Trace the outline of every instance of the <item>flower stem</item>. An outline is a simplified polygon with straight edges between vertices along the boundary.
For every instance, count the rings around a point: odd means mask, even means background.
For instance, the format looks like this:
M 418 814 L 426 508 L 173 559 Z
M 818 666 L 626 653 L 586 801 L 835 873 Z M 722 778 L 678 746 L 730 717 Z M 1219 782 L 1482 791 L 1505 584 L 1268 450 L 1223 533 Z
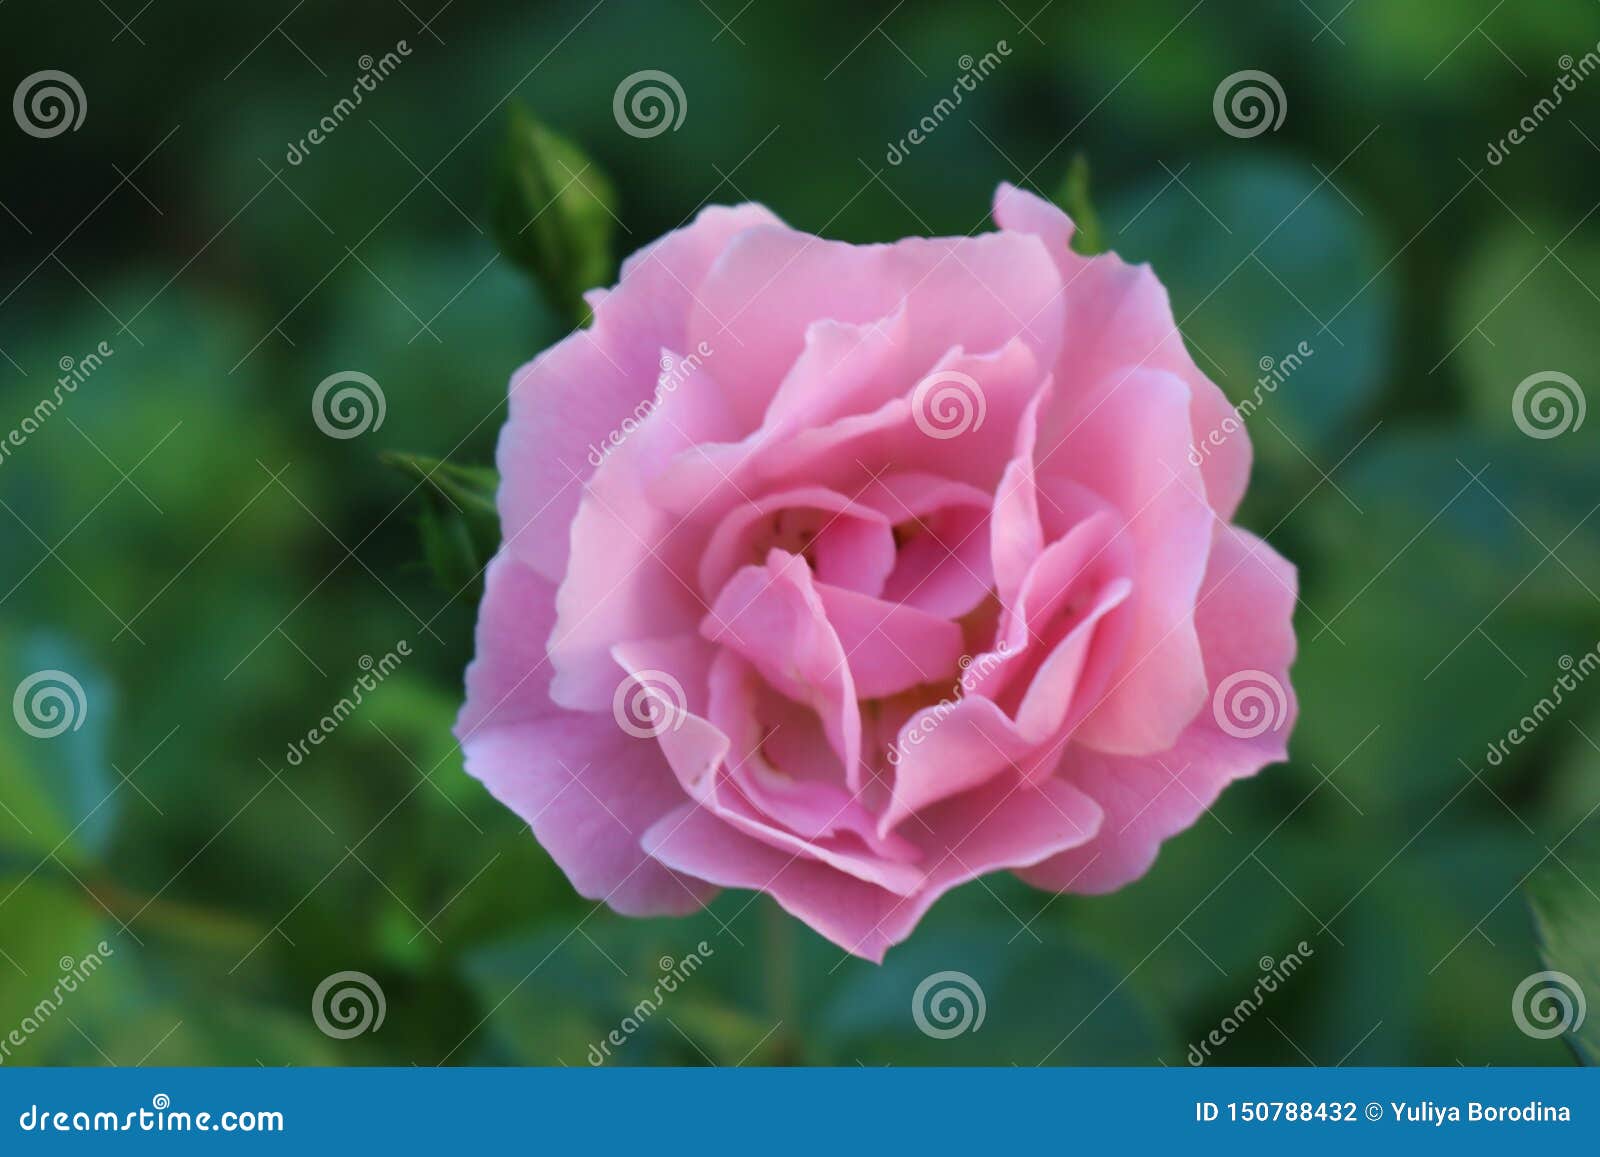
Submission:
M 794 1046 L 795 1004 L 794 941 L 792 918 L 775 901 L 768 899 L 764 905 L 763 928 L 764 953 L 766 957 L 765 977 L 769 1011 L 775 1022 L 770 1044 L 772 1063 L 776 1065 L 791 1065 L 797 1063 L 797 1051 Z

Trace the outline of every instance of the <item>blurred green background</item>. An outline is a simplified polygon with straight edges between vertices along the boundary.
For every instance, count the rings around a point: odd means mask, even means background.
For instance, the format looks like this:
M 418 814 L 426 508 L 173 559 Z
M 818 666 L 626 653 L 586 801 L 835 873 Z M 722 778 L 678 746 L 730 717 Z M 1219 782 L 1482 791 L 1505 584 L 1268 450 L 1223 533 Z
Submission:
M 0 122 L 0 434 L 21 424 L 61 372 L 105 341 L 115 351 L 0 467 L 0 691 L 45 668 L 72 672 L 89 704 L 83 727 L 46 741 L 0 725 L 0 1037 L 29 1017 L 65 968 L 105 940 L 114 953 L 5 1063 L 287 1064 L 586 1063 L 586 1053 L 702 939 L 708 963 L 611 1056 L 611 1063 L 1178 1064 L 1302 940 L 1308 962 L 1212 1054 L 1216 1064 L 1562 1064 L 1572 1053 L 1516 1027 L 1511 994 L 1541 964 L 1524 885 L 1554 875 L 1578 921 L 1600 926 L 1600 871 L 1574 831 L 1600 800 L 1600 688 L 1584 685 L 1497 767 L 1485 754 L 1600 637 L 1600 421 L 1532 439 L 1512 419 L 1516 384 L 1550 369 L 1592 386 L 1600 337 L 1600 78 L 1583 81 L 1497 166 L 1484 157 L 1600 38 L 1595 5 L 1458 3 L 994 0 L 931 4 L 703 2 L 215 4 L 11 0 L 0 11 L 3 90 L 44 68 L 70 72 L 88 100 L 80 129 L 41 140 Z M 489 237 L 490 173 L 514 97 L 581 149 L 617 188 L 617 257 L 680 223 L 702 203 L 762 200 L 794 226 L 856 241 L 977 230 L 1000 179 L 1058 194 L 1073 156 L 1087 159 L 1104 244 L 1160 272 L 1200 365 L 1236 399 L 1303 341 L 1314 351 L 1249 421 L 1257 468 L 1242 519 L 1301 567 L 1295 759 L 1235 788 L 1138 883 L 1111 897 L 1052 897 L 998 876 L 946 898 L 881 969 L 851 958 L 742 893 L 687 921 L 627 921 L 578 898 L 520 823 L 463 774 L 450 736 L 478 591 L 437 581 L 422 561 L 418 524 L 439 501 L 378 459 L 386 449 L 489 463 L 509 372 L 568 328 Z M 916 983 L 943 968 L 967 971 L 987 994 L 983 1029 L 949 1041 L 919 1034 L 909 1011 Z M 355 369 L 381 382 L 388 409 L 381 429 L 335 441 L 312 423 L 311 392 L 332 372 Z M 321 980 L 346 969 L 375 977 L 387 1001 L 382 1027 L 345 1041 L 318 1031 L 310 1005 Z M 612 119 L 614 88 L 642 68 L 671 72 L 687 95 L 680 129 L 640 140 Z M 1244 68 L 1272 73 L 1288 105 L 1281 128 L 1240 139 L 1218 127 L 1212 94 Z M 286 750 L 402 638 L 413 653 L 331 738 L 294 766 Z M 411 55 L 298 166 L 285 153 L 399 40 Z M 1000 40 L 1010 55 L 900 164 L 885 155 Z

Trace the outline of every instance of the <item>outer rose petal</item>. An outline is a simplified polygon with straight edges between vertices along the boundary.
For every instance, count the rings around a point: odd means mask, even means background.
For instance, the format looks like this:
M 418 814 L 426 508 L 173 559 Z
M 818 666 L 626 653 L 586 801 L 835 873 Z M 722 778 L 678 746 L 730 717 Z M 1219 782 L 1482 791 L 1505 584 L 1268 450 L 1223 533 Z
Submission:
M 467 674 L 468 697 L 456 727 L 468 772 L 532 826 L 535 836 L 584 897 L 604 901 L 624 915 L 682 914 L 698 909 L 716 890 L 698 880 L 682 877 L 646 856 L 638 843 L 645 830 L 685 798 L 657 744 L 626 735 L 610 716 L 563 712 L 549 700 L 550 667 L 541 645 L 554 618 L 554 586 L 504 551 L 489 565 L 477 634 L 476 657 Z
M 1298 709 L 1287 672 L 1297 650 L 1291 622 L 1296 596 L 1296 570 L 1271 547 L 1245 531 L 1218 523 L 1197 615 L 1208 683 L 1213 690 L 1227 677 L 1244 670 L 1264 671 L 1282 687 L 1289 707 L 1281 722 L 1255 738 L 1239 739 L 1222 730 L 1210 703 L 1169 751 L 1142 757 L 1108 756 L 1070 744 L 1056 774 L 1079 786 L 1105 809 L 1105 819 L 1097 839 L 1018 874 L 1030 884 L 1055 891 L 1109 892 L 1145 874 L 1164 840 L 1192 825 L 1228 784 L 1287 758 L 1287 741 Z
M 610 648 L 628 640 L 690 631 L 705 605 L 694 588 L 694 563 L 703 542 L 696 527 L 657 508 L 646 496 L 643 480 L 674 454 L 723 429 L 722 389 L 702 365 L 688 374 L 604 461 L 585 487 L 569 532 L 573 554 L 557 593 L 557 623 L 549 644 L 555 672 L 551 694 L 559 704 L 577 710 L 608 711 L 619 676 Z
M 1004 182 L 997 189 L 992 216 L 1002 228 L 1038 235 L 1058 265 L 1067 303 L 1067 332 L 1058 369 L 1058 392 L 1069 394 L 1063 383 L 1091 381 L 1117 366 L 1164 370 L 1182 378 L 1191 390 L 1192 441 L 1199 442 L 1234 412 L 1224 393 L 1193 363 L 1174 319 L 1166 289 L 1147 265 L 1129 266 L 1113 253 L 1086 258 L 1067 248 L 1075 228 L 1069 218 L 1053 204 Z M 1206 456 L 1202 468 L 1206 495 L 1221 519 L 1231 518 L 1243 495 L 1250 471 L 1251 449 L 1247 435 L 1238 430 Z M 1047 454 L 1053 442 L 1045 440 Z
M 760 205 L 706 208 L 689 227 L 669 234 L 626 260 L 617 286 L 600 298 L 593 327 L 572 334 L 516 371 L 510 384 L 510 415 L 502 430 L 496 459 L 503 479 L 499 499 L 504 537 L 517 553 L 545 577 L 559 582 L 569 558 L 568 533 L 585 479 L 594 471 L 589 449 L 603 440 L 656 389 L 661 347 L 693 353 L 684 342 L 684 325 L 693 289 L 732 236 L 747 228 L 777 224 L 777 219 Z
M 698 805 L 689 805 L 658 823 L 645 837 L 645 847 L 665 864 L 729 887 L 750 888 L 770 893 L 784 908 L 851 953 L 880 963 L 888 948 L 906 938 L 929 907 L 949 889 L 988 872 L 1036 862 L 1060 849 L 1074 847 L 1092 838 L 1101 821 L 1100 809 L 1086 796 L 1061 781 L 1031 787 L 993 781 L 960 801 L 929 810 L 926 832 L 915 841 L 925 846 L 926 883 L 912 895 L 900 896 L 798 856 L 788 854 L 738 834 Z

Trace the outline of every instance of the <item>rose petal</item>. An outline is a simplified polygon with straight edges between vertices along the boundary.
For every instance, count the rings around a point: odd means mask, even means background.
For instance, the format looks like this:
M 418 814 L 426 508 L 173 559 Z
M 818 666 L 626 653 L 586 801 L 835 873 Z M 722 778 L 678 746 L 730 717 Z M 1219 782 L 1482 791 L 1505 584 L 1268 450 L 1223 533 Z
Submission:
M 724 427 L 720 387 L 702 364 L 689 366 L 673 390 L 660 392 L 659 401 L 630 436 L 604 459 L 586 487 L 571 528 L 572 556 L 557 595 L 558 621 L 548 644 L 556 673 L 551 692 L 556 701 L 575 710 L 606 710 L 620 676 L 610 648 L 629 639 L 691 632 L 707 606 L 691 580 L 705 533 L 696 522 L 659 509 L 648 496 L 648 478 L 676 454 Z
M 1039 236 L 1058 266 L 1066 303 L 1065 338 L 1056 372 L 1067 402 L 1074 396 L 1085 397 L 1096 382 L 1108 384 L 1106 375 L 1116 368 L 1142 367 L 1172 373 L 1184 381 L 1191 391 L 1189 443 L 1197 445 L 1234 413 L 1224 393 L 1193 363 L 1174 319 L 1167 291 L 1147 265 L 1129 266 L 1113 253 L 1087 258 L 1070 251 L 1073 222 L 1053 204 L 1005 183 L 996 192 L 993 214 L 997 225 Z M 1203 460 L 1204 491 L 1220 518 L 1232 518 L 1248 482 L 1252 452 L 1246 432 L 1233 432 Z M 1043 443 L 1045 456 L 1053 456 L 1061 425 L 1051 423 Z
M 1033 863 L 1092 838 L 1100 822 L 1100 810 L 1085 796 L 1061 782 L 1052 782 L 1033 788 L 1011 783 L 993 785 L 930 817 L 930 824 L 916 839 L 936 860 L 923 887 L 904 897 L 833 871 L 811 860 L 791 857 L 731 830 L 703 808 L 688 806 L 662 819 L 643 839 L 647 851 L 672 869 L 728 886 L 769 892 L 781 906 L 850 953 L 880 963 L 887 949 L 907 937 L 928 908 L 947 890 L 987 872 Z
M 816 584 L 825 614 L 835 630 L 849 663 L 858 697 L 871 699 L 887 697 L 918 686 L 955 677 L 965 644 L 959 625 L 906 604 L 893 603 L 824 583 Z
M 1168 373 L 1138 371 L 1080 415 L 1062 443 L 1060 471 L 1106 500 L 1126 518 L 1126 533 L 1132 545 L 1134 593 L 1128 607 L 1132 622 L 1124 657 L 1114 672 L 1111 687 L 1079 729 L 1079 741 L 1108 753 L 1137 754 L 1168 750 L 1204 702 L 1206 688 L 1193 610 L 1211 543 L 1215 517 L 1205 502 L 1197 470 L 1186 458 L 1188 387 Z
M 1291 622 L 1296 590 L 1296 571 L 1269 546 L 1245 531 L 1219 524 L 1197 616 L 1205 643 L 1205 674 L 1214 693 L 1229 678 L 1242 673 L 1271 699 L 1276 691 L 1283 695 L 1284 713 L 1265 717 L 1260 735 L 1242 738 L 1221 729 L 1216 698 L 1185 731 L 1172 750 L 1151 756 L 1129 757 L 1107 755 L 1076 746 L 1069 747 L 1057 774 L 1091 795 L 1107 813 L 1096 840 L 1020 874 L 1036 887 L 1083 892 L 1109 892 L 1142 875 L 1151 865 L 1162 842 L 1192 825 L 1228 784 L 1287 757 L 1287 740 L 1298 708 L 1287 673 L 1296 651 Z
M 579 893 L 629 915 L 678 914 L 695 910 L 716 891 L 699 881 L 678 876 L 643 854 L 638 842 L 642 833 L 685 799 L 658 747 L 623 734 L 611 717 L 562 712 L 548 700 L 549 667 L 539 643 L 553 617 L 554 587 L 522 563 L 503 552 L 490 563 L 477 637 L 477 655 L 467 673 L 468 697 L 456 727 L 467 769 L 503 803 L 522 817 Z
M 818 578 L 872 594 L 878 594 L 895 563 L 895 543 L 888 518 L 867 504 L 820 486 L 775 492 L 740 506 L 719 523 L 704 548 L 698 570 L 699 587 L 707 599 L 713 599 L 738 567 L 764 559 L 773 547 L 795 554 L 808 553 L 814 557 Z M 813 512 L 819 516 L 804 521 L 796 515 Z
M 708 207 L 686 228 L 667 235 L 624 261 L 618 286 L 600 301 L 593 327 L 572 334 L 519 369 L 510 380 L 510 414 L 501 434 L 496 460 L 502 477 L 499 503 L 504 537 L 542 576 L 559 582 L 568 562 L 568 533 L 584 482 L 595 468 L 590 449 L 603 441 L 656 389 L 661 347 L 695 351 L 685 339 L 690 293 L 731 238 L 747 228 L 780 224 L 767 209 L 753 204 L 734 208 Z
M 858 246 L 824 240 L 785 228 L 771 227 L 743 231 L 719 256 L 697 292 L 687 331 L 691 345 L 704 340 L 718 350 L 719 377 L 742 383 L 749 406 L 764 405 L 776 394 L 783 373 L 801 354 L 809 324 L 824 319 L 863 325 L 888 316 L 904 305 L 909 326 L 906 346 L 915 351 L 959 345 L 979 353 L 999 349 L 1020 334 L 1045 364 L 1052 363 L 1060 346 L 1062 313 L 1059 274 L 1039 240 L 1025 233 L 995 233 L 966 238 L 908 239 L 890 245 Z
M 828 619 L 808 568 L 798 557 L 774 550 L 764 567 L 744 567 L 729 580 L 700 629 L 708 639 L 747 658 L 775 690 L 815 711 L 846 770 L 846 780 L 852 791 L 860 785 L 860 715 L 853 678 L 843 646 Z

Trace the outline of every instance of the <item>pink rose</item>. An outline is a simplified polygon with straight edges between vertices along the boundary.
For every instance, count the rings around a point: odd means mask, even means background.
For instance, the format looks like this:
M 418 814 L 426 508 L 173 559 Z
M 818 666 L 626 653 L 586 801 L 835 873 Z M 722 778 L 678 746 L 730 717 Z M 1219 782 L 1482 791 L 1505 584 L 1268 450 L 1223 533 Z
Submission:
M 723 886 L 761 890 L 847 951 L 878 961 L 948 888 L 1001 869 L 1051 891 L 1108 892 L 1142 875 L 1165 839 L 1190 826 L 1228 783 L 1284 758 L 1296 707 L 1286 674 L 1294 655 L 1295 570 L 1265 543 L 1228 523 L 1246 486 L 1251 452 L 1242 431 L 1211 438 L 1233 411 L 1186 353 L 1162 285 L 1147 267 L 1071 252 L 1069 218 L 1033 195 L 1002 185 L 994 203 L 998 233 L 854 247 L 796 232 L 758 205 L 712 209 L 630 258 L 615 289 L 590 294 L 595 320 L 516 372 L 498 454 L 504 545 L 490 566 L 458 732 L 469 771 L 524 819 L 581 893 L 632 916 L 691 912 Z

